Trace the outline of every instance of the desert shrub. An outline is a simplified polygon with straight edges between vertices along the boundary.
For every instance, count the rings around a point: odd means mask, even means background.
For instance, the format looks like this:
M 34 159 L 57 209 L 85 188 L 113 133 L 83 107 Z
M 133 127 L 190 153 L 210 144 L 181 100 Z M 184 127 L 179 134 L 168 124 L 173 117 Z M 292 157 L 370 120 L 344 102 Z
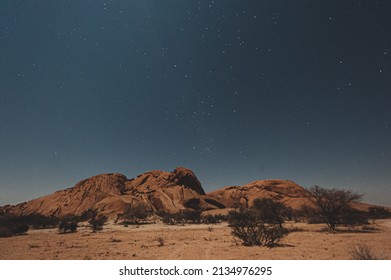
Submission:
M 239 238 L 244 246 L 266 246 L 271 247 L 275 246 L 280 242 L 282 238 L 288 234 L 288 230 L 284 228 L 278 223 L 267 223 L 263 221 L 261 216 L 255 211 L 251 209 L 239 209 L 239 211 L 230 211 L 228 216 L 228 220 L 229 224 L 232 228 L 231 234 L 235 237 Z
M 222 215 L 204 215 L 202 219 L 202 223 L 209 224 L 214 224 L 221 223 L 222 219 L 223 221 Z
M 177 220 L 177 214 L 168 213 L 163 211 L 160 211 L 156 214 L 161 217 L 164 224 L 171 225 L 175 225 Z
M 201 211 L 197 210 L 185 210 L 180 213 L 184 222 L 189 223 L 189 222 L 194 224 L 199 223 L 201 223 Z
M 102 215 L 100 216 L 95 216 L 91 218 L 88 222 L 90 226 L 90 227 L 94 232 L 97 231 L 102 230 L 103 228 L 104 223 L 107 221 L 107 217 Z
M 187 216 L 189 213 L 182 211 L 175 213 L 160 212 L 157 214 L 161 217 L 164 224 L 173 225 L 181 224 L 184 225 L 188 220 L 187 221 L 188 217 Z
M 9 237 L 13 236 L 12 235 L 12 233 L 10 229 L 5 227 L 0 227 L 0 238 Z
M 159 244 L 158 247 L 160 247 L 164 246 L 165 242 L 163 238 L 161 237 L 157 237 L 156 240 Z
M 14 235 L 18 235 L 27 233 L 28 229 L 29 231 L 29 226 L 25 224 L 19 224 L 21 225 L 17 225 L 11 229 L 12 234 Z
M 235 237 L 239 238 L 244 246 L 258 246 L 263 245 L 261 239 L 262 232 L 263 228 L 262 228 L 258 225 L 251 225 L 246 226 L 237 226 L 233 227 L 232 233 Z
M 15 235 L 25 234 L 29 229 L 30 227 L 28 223 L 27 222 L 26 216 L 15 216 L 10 214 L 0 215 L 0 225 L 1 223 L 0 232 L 0 237 L 7 237 Z
M 237 209 L 239 210 L 230 211 L 228 215 L 228 222 L 230 227 L 239 227 L 251 225 L 255 225 L 258 221 L 259 220 L 255 212 L 251 210 L 242 208 Z
M 317 224 L 324 223 L 324 219 L 319 215 L 317 208 L 309 206 L 305 204 L 298 209 L 294 211 L 294 215 L 295 221 L 305 221 L 309 223 L 310 224 Z
M 339 222 L 340 224 L 349 226 L 354 227 L 360 225 L 364 225 L 369 223 L 368 218 L 368 213 L 364 211 L 362 211 L 348 207 L 348 208 L 344 210 L 340 217 Z
M 66 233 L 68 230 L 68 226 L 67 222 L 62 221 L 62 223 L 61 221 L 58 228 L 59 232 L 60 233 Z
M 270 247 L 276 246 L 281 240 L 284 236 L 288 235 L 289 231 L 279 225 L 271 224 L 263 224 L 262 235 L 261 233 L 263 245 Z
M 78 224 L 77 223 L 77 222 L 78 221 L 65 219 L 61 221 L 58 228 L 60 234 L 61 232 L 62 234 L 70 232 L 71 233 L 76 232 Z
M 17 224 L 24 224 L 36 229 L 51 228 L 58 226 L 59 220 L 57 217 L 51 216 L 45 216 L 41 214 L 29 214 L 31 215 L 13 216 L 12 215 L 8 217 L 8 222 L 14 223 Z
M 208 215 L 202 216 L 202 212 L 197 210 L 183 210 L 185 211 L 180 211 L 176 213 L 158 212 L 157 215 L 161 217 L 164 224 L 172 225 L 190 223 L 197 223 L 214 224 L 222 222 L 220 221 L 225 221 L 228 219 L 227 216 L 219 215 L 221 214 L 215 215 Z
M 351 256 L 353 260 L 383 260 L 388 259 L 386 255 L 376 253 L 366 245 L 364 244 L 356 244 L 350 251 Z
M 46 216 L 39 214 L 33 214 L 31 215 L 25 216 L 25 222 L 31 226 L 32 227 L 36 229 L 55 228 L 59 223 L 59 219 L 58 217 L 50 216 Z
M 383 207 L 370 207 L 368 210 L 368 218 L 373 219 L 382 219 L 391 218 L 391 211 L 390 211 Z
M 26 234 L 29 229 L 29 226 L 25 224 L 17 224 L 10 227 L 0 227 L 0 237 L 10 237 L 16 235 Z
M 111 237 L 110 240 L 110 242 L 117 243 L 122 242 L 122 240 L 120 239 L 116 239 L 118 238 Z

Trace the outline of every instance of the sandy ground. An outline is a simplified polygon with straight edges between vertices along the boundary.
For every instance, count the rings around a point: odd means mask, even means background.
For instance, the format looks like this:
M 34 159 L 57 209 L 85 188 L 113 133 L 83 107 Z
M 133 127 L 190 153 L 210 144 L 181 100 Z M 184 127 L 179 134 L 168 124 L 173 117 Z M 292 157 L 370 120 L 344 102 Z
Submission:
M 106 225 L 102 231 L 94 233 L 86 226 L 79 227 L 77 233 L 58 234 L 56 229 L 31 230 L 25 235 L 6 238 L 0 238 L 0 259 L 76 259 L 166 259 L 171 260 L 182 259 L 186 260 L 197 259 L 276 259 L 281 260 L 302 259 L 306 260 L 317 259 L 327 259 L 331 260 L 352 259 L 350 251 L 357 244 L 365 244 L 375 253 L 391 259 L 391 220 L 378 220 L 370 226 L 378 229 L 369 233 L 345 232 L 334 234 L 320 231 L 325 225 L 309 225 L 302 223 L 285 223 L 286 228 L 294 227 L 301 230 L 291 233 L 282 240 L 281 246 L 273 248 L 259 247 L 245 247 L 234 240 L 226 223 L 214 225 L 199 225 L 169 226 L 161 224 L 152 224 L 126 227 L 112 224 Z

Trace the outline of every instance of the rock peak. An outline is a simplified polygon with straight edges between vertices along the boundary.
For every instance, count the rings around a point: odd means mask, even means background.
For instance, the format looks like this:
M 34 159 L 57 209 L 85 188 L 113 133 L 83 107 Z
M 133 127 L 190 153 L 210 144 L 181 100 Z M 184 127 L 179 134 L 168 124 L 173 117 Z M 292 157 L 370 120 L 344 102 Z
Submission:
M 186 187 L 192 189 L 198 193 L 205 196 L 205 192 L 200 182 L 196 176 L 193 171 L 184 167 L 178 167 L 172 172 L 174 175 L 174 180 L 176 184 L 185 186 Z

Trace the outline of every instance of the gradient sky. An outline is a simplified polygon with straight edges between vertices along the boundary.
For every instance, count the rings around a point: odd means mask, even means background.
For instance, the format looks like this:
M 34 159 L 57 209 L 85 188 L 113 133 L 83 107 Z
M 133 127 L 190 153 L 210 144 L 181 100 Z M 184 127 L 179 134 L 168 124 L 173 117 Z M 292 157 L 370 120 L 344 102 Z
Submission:
M 170 171 L 179 166 L 188 167 L 196 173 L 207 192 L 228 185 L 240 185 L 254 180 L 276 178 L 292 180 L 304 187 L 315 185 L 350 189 L 364 194 L 364 201 L 391 206 L 391 1 L 307 0 L 234 0 L 197 1 L 193 0 L 107 0 L 38 1 L 0 0 L 0 205 L 19 203 L 72 186 L 80 180 L 100 173 L 119 172 L 131 178 L 146 171 L 157 169 Z

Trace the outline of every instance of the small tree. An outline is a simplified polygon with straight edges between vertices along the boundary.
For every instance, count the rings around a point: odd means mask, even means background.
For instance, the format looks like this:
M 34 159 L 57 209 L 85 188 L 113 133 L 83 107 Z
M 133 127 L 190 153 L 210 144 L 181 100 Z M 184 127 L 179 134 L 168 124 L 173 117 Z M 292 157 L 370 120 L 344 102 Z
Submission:
M 100 215 L 102 216 L 95 216 L 91 218 L 88 222 L 91 228 L 94 232 L 100 230 L 104 229 L 103 228 L 104 223 L 107 221 L 107 218 L 108 217 Z
M 316 207 L 317 212 L 327 225 L 330 231 L 335 231 L 337 226 L 341 221 L 342 217 L 347 215 L 352 209 L 350 205 L 351 203 L 359 201 L 361 199 L 362 195 L 356 193 L 348 190 L 332 189 L 326 189 L 319 186 L 314 186 L 308 189 L 310 194 L 314 200 Z

